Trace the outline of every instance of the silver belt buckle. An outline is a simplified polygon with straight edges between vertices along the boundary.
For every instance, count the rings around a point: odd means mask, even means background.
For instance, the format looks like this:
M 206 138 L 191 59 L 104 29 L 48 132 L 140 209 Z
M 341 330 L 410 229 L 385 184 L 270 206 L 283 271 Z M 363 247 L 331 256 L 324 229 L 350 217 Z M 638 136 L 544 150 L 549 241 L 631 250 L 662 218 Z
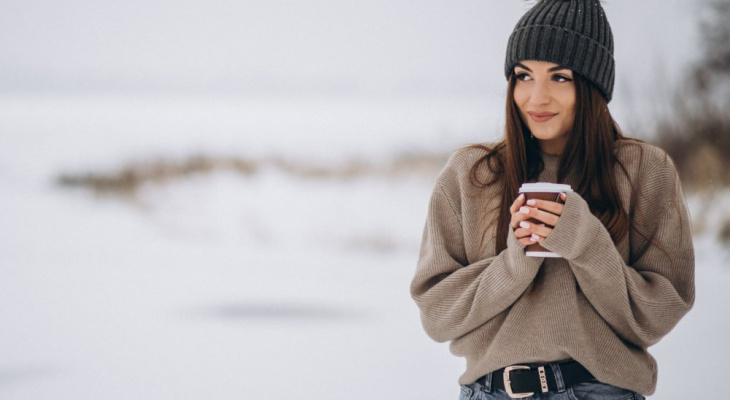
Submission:
M 510 377 L 510 372 L 514 370 L 528 370 L 532 369 L 528 366 L 516 365 L 505 367 L 503 374 L 503 378 L 505 389 L 510 398 L 517 399 L 525 398 L 534 395 L 534 392 L 526 393 L 513 393 L 512 391 Z

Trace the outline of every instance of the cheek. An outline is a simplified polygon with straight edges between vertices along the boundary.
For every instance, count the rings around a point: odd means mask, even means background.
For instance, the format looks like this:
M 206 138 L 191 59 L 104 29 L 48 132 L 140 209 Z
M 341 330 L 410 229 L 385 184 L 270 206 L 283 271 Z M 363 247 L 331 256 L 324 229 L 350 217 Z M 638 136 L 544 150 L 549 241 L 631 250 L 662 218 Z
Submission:
M 574 122 L 575 118 L 575 111 L 576 107 L 575 106 L 575 102 L 571 102 L 567 107 L 568 111 L 567 113 L 569 117 L 569 122 L 571 126 Z
M 560 102 L 564 111 L 566 118 L 565 123 L 571 125 L 573 124 L 575 117 L 575 109 L 576 104 L 575 95 L 574 91 L 564 93 L 561 97 Z
M 527 99 L 526 91 L 518 89 L 520 87 L 516 87 L 513 93 L 513 98 L 516 105 L 521 114 L 525 113 L 523 106 L 525 103 Z
M 569 114 L 574 115 L 575 113 L 576 99 L 575 88 L 573 87 L 561 94 L 561 102 L 563 106 L 569 113 Z

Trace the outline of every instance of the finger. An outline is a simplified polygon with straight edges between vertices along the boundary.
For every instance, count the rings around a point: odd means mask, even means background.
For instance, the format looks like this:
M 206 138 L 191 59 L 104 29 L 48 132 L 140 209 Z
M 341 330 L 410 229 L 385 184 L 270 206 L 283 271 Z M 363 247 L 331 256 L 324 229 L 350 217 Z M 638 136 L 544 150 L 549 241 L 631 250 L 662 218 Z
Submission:
M 530 234 L 535 234 L 542 238 L 548 237 L 552 231 L 552 229 L 548 227 L 544 224 L 532 224 L 526 221 L 522 221 L 520 224 L 520 231 L 528 232 Z
M 555 215 L 561 215 L 564 209 L 564 205 L 559 203 L 545 200 L 529 199 L 526 203 L 527 206 L 534 207 L 551 213 Z
M 510 223 L 513 229 L 517 229 L 519 226 L 520 222 L 524 221 L 530 218 L 531 217 L 527 214 L 521 213 L 518 208 L 518 210 L 514 213 L 512 215 L 510 221 Z
M 523 205 L 524 205 L 524 201 L 525 199 L 524 194 L 520 194 L 510 207 L 510 213 L 513 214 Z
M 530 217 L 529 213 L 526 213 L 522 211 L 528 207 L 522 206 L 516 212 L 512 214 L 511 218 L 510 223 L 513 229 L 518 229 L 520 222 L 524 221 L 530 218 Z
M 519 242 L 527 246 L 535 243 L 536 242 L 532 241 L 528 238 L 522 238 L 524 239 L 520 239 Z
M 529 238 L 533 233 L 533 232 L 527 229 L 517 228 L 514 233 L 516 238 L 518 239 Z
M 534 244 L 543 240 L 543 238 L 538 235 L 534 234 L 530 235 L 530 236 L 520 239 L 519 242 L 525 245 L 529 245 Z
M 556 225 L 559 219 L 557 215 L 531 207 L 524 206 L 519 209 L 519 213 L 535 219 L 547 225 L 554 226 Z

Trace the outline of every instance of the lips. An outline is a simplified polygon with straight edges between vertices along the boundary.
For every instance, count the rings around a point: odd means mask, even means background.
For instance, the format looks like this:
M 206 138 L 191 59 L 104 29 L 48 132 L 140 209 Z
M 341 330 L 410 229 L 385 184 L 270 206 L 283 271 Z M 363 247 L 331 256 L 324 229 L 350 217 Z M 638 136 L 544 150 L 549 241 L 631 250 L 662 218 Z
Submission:
M 532 120 L 539 123 L 540 122 L 546 122 L 553 118 L 553 117 L 557 115 L 557 113 L 549 112 L 528 112 L 528 114 Z

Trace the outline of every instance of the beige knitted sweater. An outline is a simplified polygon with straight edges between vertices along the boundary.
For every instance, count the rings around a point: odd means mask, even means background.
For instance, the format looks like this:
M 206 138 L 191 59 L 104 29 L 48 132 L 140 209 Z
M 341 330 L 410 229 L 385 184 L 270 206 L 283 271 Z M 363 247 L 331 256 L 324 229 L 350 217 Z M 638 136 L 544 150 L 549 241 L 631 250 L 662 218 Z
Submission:
M 510 231 L 507 250 L 494 254 L 495 227 L 487 223 L 492 217 L 484 215 L 487 210 L 493 210 L 500 200 L 499 187 L 480 189 L 469 184 L 470 167 L 486 153 L 481 149 L 465 148 L 455 152 L 437 179 L 430 203 L 417 270 L 411 285 L 411 294 L 420 309 L 423 325 L 428 335 L 438 342 L 451 341 L 451 352 L 466 359 L 466 370 L 459 380 L 460 385 L 471 383 L 488 372 L 513 364 L 554 361 L 571 358 L 588 368 L 600 381 L 648 395 L 654 392 L 657 380 L 657 362 L 646 350 L 671 330 L 694 303 L 694 256 L 688 213 L 675 167 L 663 151 L 650 145 L 626 140 L 620 143 L 615 153 L 628 172 L 628 177 L 617 165 L 616 174 L 621 200 L 633 223 L 652 243 L 632 230 L 616 247 L 604 226 L 589 210 L 587 203 L 576 193 L 568 194 L 563 214 L 552 233 L 542 243 L 544 247 L 561 254 L 564 258 L 533 258 L 524 256 L 524 248 Z M 539 181 L 555 182 L 559 160 L 557 156 L 542 155 L 545 165 Z M 565 180 L 575 186 L 576 172 Z

